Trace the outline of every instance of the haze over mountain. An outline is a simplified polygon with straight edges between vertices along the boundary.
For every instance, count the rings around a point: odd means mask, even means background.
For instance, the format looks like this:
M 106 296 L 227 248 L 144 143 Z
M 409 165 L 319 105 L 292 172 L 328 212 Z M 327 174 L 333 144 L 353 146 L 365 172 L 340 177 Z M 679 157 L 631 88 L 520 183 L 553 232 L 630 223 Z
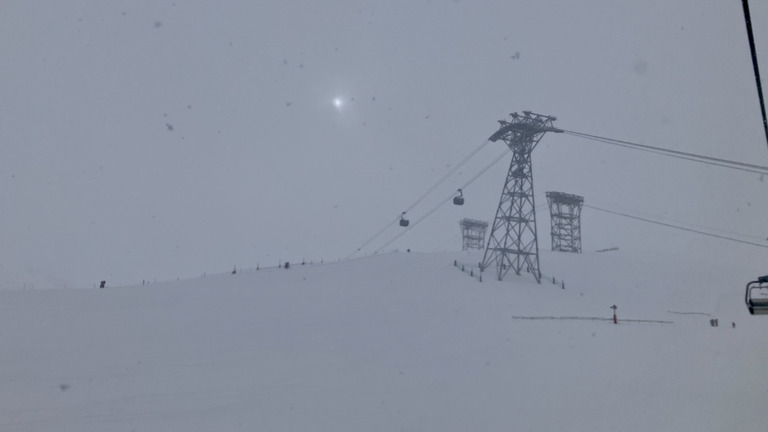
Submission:
M 513 111 L 529 110 L 557 116 L 560 128 L 768 166 L 740 2 L 707 0 L 623 2 L 394 1 L 383 4 L 350 1 L 232 2 L 129 1 L 48 3 L 12 0 L 0 4 L 0 186 L 2 247 L 0 251 L 0 289 L 87 287 L 105 279 L 116 285 L 194 276 L 239 267 L 272 266 L 279 262 L 346 258 L 496 129 L 497 121 Z M 588 204 L 762 242 L 768 235 L 764 222 L 768 206 L 762 177 L 638 152 L 549 133 L 534 152 L 536 202 L 544 203 L 544 191 L 555 190 L 583 195 Z M 427 251 L 459 248 L 457 220 L 464 217 L 491 220 L 508 164 L 505 159 L 465 190 L 466 206 L 439 210 L 421 225 L 386 248 Z M 672 249 L 684 254 L 693 247 L 708 248 L 707 259 L 766 262 L 764 248 L 726 258 L 715 243 L 691 243 L 692 237 L 584 209 L 584 246 L 588 251 L 610 246 Z M 504 145 L 489 145 L 410 215 L 416 219 L 492 160 Z M 768 6 L 753 1 L 752 12 L 758 51 L 768 45 Z M 398 232 L 389 231 L 359 254 L 373 253 Z M 548 232 L 546 213 L 540 212 L 539 232 Z

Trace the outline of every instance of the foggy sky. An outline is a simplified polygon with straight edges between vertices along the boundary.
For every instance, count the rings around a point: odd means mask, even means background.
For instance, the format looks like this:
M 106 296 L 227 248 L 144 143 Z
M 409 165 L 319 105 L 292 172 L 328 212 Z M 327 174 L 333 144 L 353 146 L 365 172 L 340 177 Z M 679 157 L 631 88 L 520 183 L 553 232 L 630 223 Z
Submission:
M 442 1 L 411 2 L 297 1 L 167 1 L 55 2 L 10 0 L 0 3 L 0 288 L 88 286 L 104 278 L 115 284 L 189 277 L 241 267 L 270 266 L 282 261 L 336 260 L 347 256 L 401 212 L 498 127 L 496 121 L 515 111 L 529 110 L 557 116 L 560 128 L 763 165 L 768 161 L 740 2 L 734 0 L 621 2 L 596 0 L 578 2 Z M 585 196 L 585 203 L 682 224 L 693 224 L 758 240 L 768 238 L 766 184 L 759 176 L 631 151 L 564 135 L 546 134 L 533 156 L 540 248 L 549 248 L 549 221 L 544 192 L 551 189 Z M 613 246 L 647 248 L 711 248 L 712 259 L 753 259 L 758 269 L 766 261 L 765 249 L 735 245 L 585 210 L 582 217 L 584 250 Z M 465 207 L 444 207 L 389 247 L 429 251 L 460 248 L 458 220 L 465 217 L 492 221 L 508 164 L 506 158 L 465 190 Z M 410 215 L 417 219 L 503 151 L 502 142 L 490 144 Z M 751 2 L 758 54 L 768 51 L 768 6 Z M 394 227 L 360 254 L 371 253 L 398 232 Z

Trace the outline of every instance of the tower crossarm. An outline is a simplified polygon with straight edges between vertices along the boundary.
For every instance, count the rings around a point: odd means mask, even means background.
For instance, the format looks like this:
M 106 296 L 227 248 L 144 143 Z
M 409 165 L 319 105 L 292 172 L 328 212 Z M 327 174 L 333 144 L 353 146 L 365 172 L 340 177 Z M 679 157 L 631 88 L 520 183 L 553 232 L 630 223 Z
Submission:
M 533 144 L 534 146 L 545 132 L 563 133 L 563 130 L 554 127 L 553 124 L 557 117 L 538 114 L 527 111 L 523 111 L 523 115 L 516 113 L 511 113 L 508 119 L 504 120 L 499 120 L 500 126 L 499 130 L 489 137 L 490 141 L 495 142 L 501 139 L 507 143 L 517 141 L 514 137 L 525 136 L 533 136 Z

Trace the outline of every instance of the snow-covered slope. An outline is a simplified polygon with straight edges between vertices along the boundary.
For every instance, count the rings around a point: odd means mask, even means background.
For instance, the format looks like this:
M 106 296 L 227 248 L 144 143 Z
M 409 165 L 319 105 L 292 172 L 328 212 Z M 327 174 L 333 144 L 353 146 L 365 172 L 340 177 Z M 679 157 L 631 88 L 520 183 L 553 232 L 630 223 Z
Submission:
M 244 272 L 145 286 L 98 289 L 0 292 L 0 431 L 401 431 L 564 431 L 764 431 L 768 404 L 768 318 L 749 317 L 742 303 L 743 285 L 752 275 L 748 266 L 707 261 L 622 250 L 608 253 L 561 254 L 542 251 L 543 283 L 538 285 L 528 276 L 510 275 L 501 283 L 486 274 L 482 283 L 469 276 L 470 266 L 481 258 L 475 253 L 394 253 L 341 262 Z M 559 319 L 525 319 L 521 317 L 611 317 L 613 304 L 617 304 L 619 318 L 670 322 L 649 322 Z M 712 318 L 718 318 L 720 327 L 709 326 Z M 452 263 L 465 264 L 465 274 Z

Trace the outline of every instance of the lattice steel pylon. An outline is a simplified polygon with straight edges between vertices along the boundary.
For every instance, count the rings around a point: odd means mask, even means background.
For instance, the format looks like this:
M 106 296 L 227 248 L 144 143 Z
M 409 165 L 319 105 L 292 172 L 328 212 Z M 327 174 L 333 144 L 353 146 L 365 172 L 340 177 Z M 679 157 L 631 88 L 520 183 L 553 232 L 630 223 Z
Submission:
M 511 269 L 519 276 L 524 269 L 532 274 L 540 284 L 541 276 L 539 263 L 531 155 L 533 150 L 546 132 L 563 133 L 552 125 L 555 117 L 524 111 L 522 115 L 515 113 L 510 114 L 507 120 L 499 120 L 500 128 L 488 139 L 494 142 L 501 140 L 512 150 L 512 158 L 482 262 L 480 268 L 481 272 L 495 265 L 497 279 L 501 281 Z
M 546 192 L 551 218 L 552 251 L 557 251 L 581 253 L 581 231 L 580 216 L 583 203 L 583 197 L 581 196 L 558 192 Z
M 488 224 L 488 222 L 465 218 L 460 221 L 460 225 L 463 239 L 462 246 L 462 250 L 477 249 L 483 249 L 484 245 L 485 235 Z

